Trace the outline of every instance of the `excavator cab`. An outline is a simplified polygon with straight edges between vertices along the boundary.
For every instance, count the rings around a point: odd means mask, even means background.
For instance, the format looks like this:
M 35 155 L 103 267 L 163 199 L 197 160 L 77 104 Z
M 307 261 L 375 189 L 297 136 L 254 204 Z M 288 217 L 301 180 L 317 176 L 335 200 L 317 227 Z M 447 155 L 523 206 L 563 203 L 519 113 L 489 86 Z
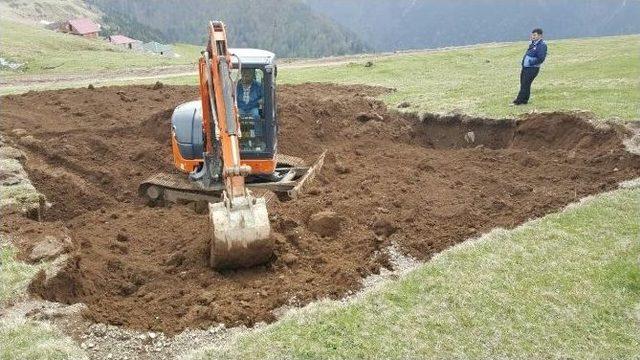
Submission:
M 246 159 L 259 159 L 272 158 L 275 152 L 277 129 L 275 99 L 276 66 L 274 62 L 274 54 L 267 51 L 254 49 L 230 49 L 233 55 L 232 62 L 234 69 L 240 69 L 241 74 L 237 84 L 236 99 L 238 106 L 238 113 L 242 135 L 240 140 L 241 158 Z
M 251 71 L 255 74 L 252 84 L 254 94 L 256 85 L 260 87 L 260 102 L 256 108 L 243 112 L 242 105 L 244 93 L 242 78 L 239 78 L 236 87 L 236 100 L 239 104 L 238 114 L 241 132 L 239 144 L 242 163 L 252 167 L 251 175 L 268 175 L 273 173 L 275 169 L 275 155 L 277 151 L 276 85 L 277 67 L 275 61 L 275 54 L 266 50 L 254 49 L 230 49 L 233 68 L 237 70 Z M 171 119 L 174 162 L 176 167 L 186 172 L 191 172 L 201 166 L 204 143 L 202 129 L 202 106 L 200 101 L 192 101 L 181 105 L 176 108 Z

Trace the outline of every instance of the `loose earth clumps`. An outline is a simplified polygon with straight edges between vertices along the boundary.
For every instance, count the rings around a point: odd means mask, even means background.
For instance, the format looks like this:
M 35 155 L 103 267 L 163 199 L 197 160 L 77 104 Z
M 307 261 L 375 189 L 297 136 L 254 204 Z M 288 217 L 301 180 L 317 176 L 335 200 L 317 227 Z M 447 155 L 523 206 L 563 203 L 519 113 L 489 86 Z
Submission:
M 29 290 L 45 299 L 68 303 L 87 303 L 86 316 L 93 321 L 173 333 L 223 322 L 229 326 L 274 320 L 273 310 L 285 305 L 301 305 L 322 297 L 340 298 L 360 288 L 362 278 L 390 265 L 385 249 L 392 244 L 413 257 L 423 260 L 451 246 L 497 227 L 510 227 L 559 209 L 582 197 L 615 188 L 618 182 L 640 176 L 640 157 L 626 152 L 622 143 L 624 128 L 615 125 L 596 127 L 575 115 L 558 113 L 531 115 L 519 120 L 489 120 L 459 116 L 418 118 L 389 112 L 383 103 L 370 97 L 384 92 L 384 88 L 309 84 L 279 87 L 280 152 L 313 161 L 325 149 L 330 150 L 322 172 L 306 195 L 292 202 L 281 202 L 275 197 L 268 203 L 277 253 L 271 264 L 257 268 L 219 273 L 207 267 L 207 216 L 196 213 L 190 204 L 150 209 L 136 195 L 137 184 L 157 171 L 173 171 L 169 140 L 169 119 L 174 106 L 197 97 L 196 87 L 136 86 L 37 92 L 3 97 L 1 132 L 27 153 L 26 168 L 34 184 L 52 204 L 42 224 L 14 214 L 2 219 L 2 230 L 22 239 L 35 239 L 59 232 L 69 237 L 67 265 L 52 278 L 39 273 Z M 20 244 L 27 258 L 34 245 L 24 240 Z

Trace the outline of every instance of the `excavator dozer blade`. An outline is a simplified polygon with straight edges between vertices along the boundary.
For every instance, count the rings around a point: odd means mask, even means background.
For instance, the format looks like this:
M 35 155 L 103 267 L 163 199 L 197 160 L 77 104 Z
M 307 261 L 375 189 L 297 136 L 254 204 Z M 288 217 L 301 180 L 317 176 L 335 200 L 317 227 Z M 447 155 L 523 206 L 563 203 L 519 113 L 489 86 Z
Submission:
M 210 245 L 210 267 L 219 270 L 250 267 L 268 262 L 273 257 L 273 241 L 270 235 L 270 226 L 265 199 L 248 196 L 231 199 L 232 203 L 229 207 L 223 202 L 209 203 L 209 215 L 213 234 Z

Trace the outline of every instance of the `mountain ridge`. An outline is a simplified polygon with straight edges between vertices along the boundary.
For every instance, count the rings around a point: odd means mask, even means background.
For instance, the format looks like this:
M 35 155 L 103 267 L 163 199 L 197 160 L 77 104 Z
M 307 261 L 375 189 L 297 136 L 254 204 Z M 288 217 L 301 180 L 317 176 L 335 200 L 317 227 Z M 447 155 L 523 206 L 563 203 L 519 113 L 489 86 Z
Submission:
M 207 40 L 206 25 L 209 20 L 220 19 L 226 23 L 230 43 L 235 47 L 255 47 L 268 49 L 286 57 L 316 57 L 366 52 L 370 49 L 357 35 L 325 16 L 312 10 L 309 6 L 298 0 L 263 0 L 258 7 L 255 2 L 248 0 L 184 0 L 177 6 L 174 0 L 158 0 L 151 2 L 132 2 L 124 0 L 86 0 L 89 4 L 98 8 L 107 16 L 120 17 L 124 14 L 148 28 L 158 30 L 165 42 L 185 42 L 195 44 L 202 44 Z
M 536 27 L 543 27 L 548 38 L 570 38 L 640 33 L 640 0 L 536 0 L 525 2 L 498 0 L 454 1 L 436 0 L 378 0 L 374 1 L 358 0 L 303 0 L 313 9 L 323 14 L 357 34 L 376 51 L 387 51 L 431 48 L 492 42 L 514 41 L 526 39 L 530 31 Z

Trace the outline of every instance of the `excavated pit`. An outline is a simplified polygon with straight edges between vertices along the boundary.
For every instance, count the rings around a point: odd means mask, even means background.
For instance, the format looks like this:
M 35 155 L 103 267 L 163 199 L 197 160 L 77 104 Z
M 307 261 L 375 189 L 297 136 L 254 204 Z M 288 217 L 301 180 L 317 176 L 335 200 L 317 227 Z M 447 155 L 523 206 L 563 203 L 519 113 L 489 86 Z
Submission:
M 51 279 L 40 273 L 30 286 L 31 292 L 46 299 L 67 303 L 83 302 L 89 306 L 85 316 L 93 321 L 172 333 L 222 322 L 229 326 L 275 320 L 272 311 L 284 305 L 302 305 L 320 298 L 340 298 L 360 288 L 362 278 L 390 265 L 382 250 L 394 243 L 406 253 L 422 261 L 451 246 L 497 227 L 510 227 L 554 211 L 585 196 L 614 189 L 620 181 L 640 176 L 640 157 L 626 152 L 622 143 L 626 130 L 616 125 L 596 127 L 575 115 L 559 113 L 531 115 L 522 120 L 489 120 L 459 116 L 418 118 L 388 111 L 384 104 L 371 98 L 386 90 L 372 87 L 308 84 L 279 87 L 280 152 L 313 161 L 325 149 L 329 149 L 324 169 L 306 195 L 294 202 L 280 202 L 275 198 L 268 204 L 276 246 L 276 260 L 264 267 L 220 273 L 207 267 L 207 216 L 195 212 L 188 204 L 156 209 L 147 207 L 136 196 L 137 183 L 157 171 L 172 171 L 168 123 L 174 106 L 197 97 L 197 88 L 165 86 L 158 89 L 138 86 L 36 92 L 2 97 L 0 131 L 28 154 L 25 166 L 33 182 L 52 204 L 42 224 L 17 215 L 3 217 L 1 230 L 21 239 L 35 238 L 61 227 L 70 235 L 74 244 L 70 262 Z M 21 241 L 21 247 L 28 254 L 29 241 Z

